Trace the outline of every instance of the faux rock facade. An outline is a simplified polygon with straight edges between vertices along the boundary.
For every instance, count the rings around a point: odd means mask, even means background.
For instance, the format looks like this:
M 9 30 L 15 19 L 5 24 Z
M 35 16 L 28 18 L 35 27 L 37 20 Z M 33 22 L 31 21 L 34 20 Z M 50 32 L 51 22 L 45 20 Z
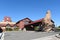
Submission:
M 44 26 L 43 30 L 48 32 L 49 31 L 53 31 L 55 27 L 53 20 L 51 20 L 51 14 L 50 10 L 48 10 L 45 17 L 43 21 L 44 25 Z

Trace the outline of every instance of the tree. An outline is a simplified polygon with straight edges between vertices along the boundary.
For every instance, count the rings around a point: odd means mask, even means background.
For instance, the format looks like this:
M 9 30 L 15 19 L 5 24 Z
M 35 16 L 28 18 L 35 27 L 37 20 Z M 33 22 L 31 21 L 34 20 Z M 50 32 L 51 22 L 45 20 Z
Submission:
M 60 26 L 57 27 L 60 28 Z

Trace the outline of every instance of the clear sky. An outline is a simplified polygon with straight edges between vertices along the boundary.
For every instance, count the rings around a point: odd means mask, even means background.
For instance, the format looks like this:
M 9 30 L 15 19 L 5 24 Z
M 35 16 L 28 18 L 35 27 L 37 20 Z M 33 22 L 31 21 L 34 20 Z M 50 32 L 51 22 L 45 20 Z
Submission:
M 60 25 L 60 0 L 0 0 L 0 21 L 2 21 L 4 16 L 8 16 L 12 18 L 12 21 L 17 22 L 17 21 L 27 17 L 31 19 L 32 20 L 37 20 L 45 17 L 46 13 L 47 10 L 51 10 L 51 14 L 52 18 L 51 16 L 52 20 L 54 20 L 56 25 Z

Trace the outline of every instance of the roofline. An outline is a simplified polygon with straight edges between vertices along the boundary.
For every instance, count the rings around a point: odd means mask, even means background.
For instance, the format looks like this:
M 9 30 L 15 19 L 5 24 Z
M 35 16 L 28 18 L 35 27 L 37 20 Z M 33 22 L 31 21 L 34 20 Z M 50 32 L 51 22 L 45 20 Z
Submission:
M 25 19 L 30 19 L 28 20 L 33 21 L 29 18 L 27 17 L 25 18 L 20 20 L 15 23 L 17 24 L 21 21 Z

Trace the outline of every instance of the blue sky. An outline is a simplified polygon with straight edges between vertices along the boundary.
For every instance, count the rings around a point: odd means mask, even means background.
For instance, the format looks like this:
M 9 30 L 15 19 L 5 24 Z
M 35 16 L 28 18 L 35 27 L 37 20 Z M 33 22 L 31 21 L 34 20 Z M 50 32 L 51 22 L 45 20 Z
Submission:
M 33 20 L 37 20 L 45 17 L 46 13 L 47 10 L 51 10 L 51 16 L 53 17 L 51 17 L 55 22 L 56 25 L 60 25 L 60 21 L 59 23 L 60 19 L 59 16 L 60 18 L 60 0 L 0 0 L 0 21 L 2 21 L 4 16 L 8 16 L 11 17 L 12 21 L 17 22 L 17 21 L 27 17 Z

